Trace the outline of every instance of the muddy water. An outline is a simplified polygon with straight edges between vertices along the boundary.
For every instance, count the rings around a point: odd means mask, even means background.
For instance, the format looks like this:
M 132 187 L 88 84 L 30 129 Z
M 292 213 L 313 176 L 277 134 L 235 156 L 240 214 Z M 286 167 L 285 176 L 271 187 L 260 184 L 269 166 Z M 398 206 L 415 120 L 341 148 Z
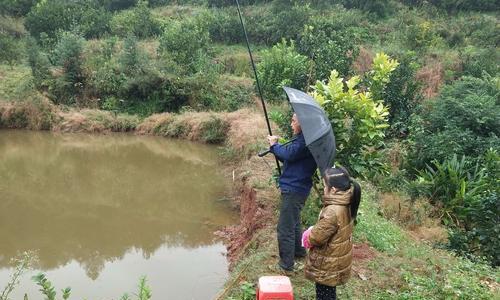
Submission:
M 111 135 L 105 136 L 0 130 L 0 294 L 14 271 L 9 261 L 22 251 L 36 250 L 38 258 L 33 270 L 24 275 L 11 298 L 20 300 L 26 292 L 30 300 L 43 298 L 30 277 L 42 270 L 56 287 L 57 291 L 68 286 L 72 288 L 72 299 L 119 299 L 124 293 L 133 294 L 141 276 L 146 276 L 153 293 L 153 299 L 211 299 L 222 285 L 228 274 L 223 245 L 214 238 L 213 230 L 236 221 L 234 214 L 223 199 L 224 179 L 216 170 L 217 164 L 216 149 L 202 145 L 153 137 L 140 137 L 128 135 Z

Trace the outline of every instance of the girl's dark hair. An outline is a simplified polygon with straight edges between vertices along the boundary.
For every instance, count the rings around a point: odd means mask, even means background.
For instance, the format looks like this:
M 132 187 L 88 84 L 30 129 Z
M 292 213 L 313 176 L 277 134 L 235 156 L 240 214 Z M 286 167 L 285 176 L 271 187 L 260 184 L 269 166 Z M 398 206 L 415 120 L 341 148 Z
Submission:
M 346 191 L 353 185 L 354 189 L 350 205 L 351 217 L 356 221 L 357 213 L 359 208 L 361 197 L 361 188 L 359 184 L 351 178 L 347 169 L 343 167 L 339 167 L 337 168 L 330 168 L 325 171 L 325 179 L 329 188 L 334 187 L 339 190 Z

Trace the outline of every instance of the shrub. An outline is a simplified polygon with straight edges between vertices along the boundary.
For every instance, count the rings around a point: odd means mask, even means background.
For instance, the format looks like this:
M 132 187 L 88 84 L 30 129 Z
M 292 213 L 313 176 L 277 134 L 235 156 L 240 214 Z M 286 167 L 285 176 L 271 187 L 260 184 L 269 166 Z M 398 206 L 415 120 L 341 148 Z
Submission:
M 356 87 L 360 82 L 360 78 L 356 75 L 346 82 L 347 89 L 344 88 L 343 80 L 336 71 L 332 71 L 329 81 L 325 83 L 318 81 L 314 87 L 313 96 L 325 110 L 331 122 L 335 134 L 337 150 L 336 161 L 350 169 L 352 176 L 370 177 L 380 172 L 385 172 L 385 167 L 377 150 L 382 144 L 385 136 L 384 129 L 388 126 L 387 119 L 388 111 L 382 102 L 376 102 L 368 92 L 361 92 Z
M 306 27 L 300 35 L 298 41 L 298 51 L 315 62 L 315 75 L 317 79 L 322 80 L 327 79 L 330 74 L 331 70 L 336 70 L 342 76 L 347 76 L 350 72 L 350 67 L 358 54 L 359 50 L 349 32 L 332 29 L 332 24 L 323 18 L 319 18 Z
M 272 28 L 270 40 L 272 43 L 276 43 L 283 39 L 291 39 L 296 40 L 303 30 L 305 25 L 308 24 L 313 12 L 308 5 L 303 5 L 296 3 L 292 5 L 274 5 L 273 10 Z
M 389 123 L 391 127 L 391 134 L 397 136 L 402 137 L 408 135 L 409 126 L 408 121 L 415 110 L 421 98 L 420 89 L 421 84 L 416 80 L 415 76 L 417 68 L 417 64 L 413 62 L 411 58 L 406 55 L 400 62 L 396 69 L 390 74 L 388 82 L 382 91 L 381 98 L 389 108 Z
M 99 0 L 106 9 L 114 11 L 126 9 L 134 6 L 137 4 L 138 0 Z
M 0 3 L 0 15 L 9 15 L 22 16 L 26 15 L 37 2 L 37 0 L 2 0 Z
M 0 30 L 0 62 L 4 62 L 9 64 L 12 67 L 16 62 L 20 60 L 22 54 L 21 47 L 21 42 L 18 40 L 6 34 L 3 34 Z
M 405 34 L 408 46 L 412 49 L 426 49 L 430 47 L 435 46 L 440 42 L 440 38 L 437 32 L 435 24 L 430 21 L 425 21 L 419 23 L 408 26 Z
M 85 75 L 83 74 L 82 61 L 82 55 L 84 40 L 82 37 L 70 32 L 63 32 L 54 50 L 54 55 L 55 61 L 62 71 L 61 75 L 55 78 L 52 85 L 49 87 L 51 94 L 51 99 L 57 104 L 72 104 L 77 102 L 82 93 L 85 82 Z
M 308 75 L 311 71 L 310 63 L 307 57 L 296 52 L 293 40 L 289 46 L 285 40 L 274 46 L 269 50 L 263 51 L 261 61 L 257 66 L 258 74 L 263 94 L 269 100 L 283 99 L 285 95 L 282 89 L 285 86 L 296 88 L 302 90 L 307 88 L 309 80 Z
M 499 73 L 500 65 L 495 63 L 490 63 L 493 61 L 500 61 L 500 52 L 495 48 L 491 47 L 478 49 L 478 48 L 471 46 L 465 48 L 463 52 L 461 52 L 460 56 L 462 63 L 462 75 L 475 77 L 479 78 L 483 77 L 484 71 L 490 75 L 495 76 Z
M 51 77 L 50 70 L 50 63 L 47 56 L 41 51 L 39 45 L 35 39 L 31 37 L 27 39 L 27 47 L 28 63 L 30 66 L 32 73 L 35 86 L 38 89 L 44 89 L 47 85 L 47 80 Z
M 200 126 L 200 136 L 202 141 L 206 143 L 217 144 L 224 142 L 226 138 L 229 127 L 229 123 L 215 116 L 211 116 L 209 120 L 201 123 Z
M 235 1 L 233 0 L 207 0 L 209 6 L 212 7 L 221 7 L 232 6 L 236 5 Z M 251 5 L 269 2 L 272 2 L 272 0 L 239 0 L 239 4 L 243 6 L 244 5 Z
M 113 16 L 110 22 L 111 33 L 123 37 L 128 36 L 132 34 L 140 38 L 144 38 L 158 35 L 160 32 L 159 24 L 154 19 L 148 6 L 147 1 L 139 1 L 135 7 L 131 10 L 120 12 Z
M 402 1 L 409 5 L 420 6 L 429 3 L 437 7 L 445 10 L 449 12 L 455 12 L 460 10 L 464 10 L 493 11 L 500 9 L 500 5 L 498 1 L 492 0 L 463 0 L 459 1 L 451 0 L 432 0 L 428 1 L 420 0 L 406 0 Z
M 212 11 L 212 14 L 206 17 L 208 20 L 207 25 L 210 37 L 213 41 L 221 42 L 229 44 L 241 43 L 245 41 L 244 34 L 242 30 L 240 21 L 238 15 L 233 11 L 226 9 L 218 9 Z
M 171 59 L 176 63 L 182 67 L 189 73 L 197 72 L 199 59 L 204 56 L 208 49 L 210 38 L 208 31 L 204 28 L 194 19 L 189 19 L 184 21 L 174 21 L 170 22 L 168 27 L 165 28 L 163 33 L 160 38 L 160 45 L 158 51 L 164 58 Z
M 482 155 L 490 148 L 499 148 L 500 123 L 498 95 L 500 91 L 496 79 L 492 78 L 483 79 L 468 77 L 464 78 L 444 87 L 440 95 L 432 101 L 426 102 L 419 113 L 415 117 L 417 125 L 410 131 L 411 145 L 408 160 L 408 169 L 422 169 L 433 160 L 442 161 L 455 155 L 476 158 Z
M 498 251 L 500 247 L 500 240 L 498 234 L 500 227 L 500 207 L 498 199 L 499 188 L 498 179 L 500 175 L 500 157 L 496 151 L 492 149 L 474 164 L 463 157 L 459 160 L 456 155 L 442 162 L 434 161 L 432 166 L 428 166 L 426 172 L 421 172 L 417 179 L 411 185 L 415 196 L 424 195 L 440 208 L 443 222 L 451 227 L 450 234 L 450 246 L 460 253 L 470 257 L 479 256 L 484 256 L 495 265 L 500 264 L 500 256 Z
M 346 8 L 355 8 L 363 10 L 378 17 L 385 17 L 391 14 L 394 10 L 391 0 L 344 0 L 343 3 Z
M 39 3 L 34 7 L 26 17 L 25 21 L 25 25 L 27 29 L 33 37 L 40 39 L 42 33 L 46 33 L 49 38 L 54 39 L 58 31 L 67 31 L 76 30 L 80 32 L 88 38 L 101 36 L 109 30 L 108 25 L 110 17 L 108 12 L 105 11 L 104 8 L 98 5 L 93 1 L 75 0 L 77 1 L 51 0 L 46 0 Z

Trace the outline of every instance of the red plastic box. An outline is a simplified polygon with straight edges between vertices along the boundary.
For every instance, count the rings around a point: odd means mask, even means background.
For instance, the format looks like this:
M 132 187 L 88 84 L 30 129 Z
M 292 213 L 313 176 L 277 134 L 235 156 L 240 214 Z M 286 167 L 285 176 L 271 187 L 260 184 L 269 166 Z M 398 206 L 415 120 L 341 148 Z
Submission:
M 294 300 L 293 291 L 291 283 L 288 277 L 284 276 L 263 276 L 259 278 L 257 293 L 257 300 Z

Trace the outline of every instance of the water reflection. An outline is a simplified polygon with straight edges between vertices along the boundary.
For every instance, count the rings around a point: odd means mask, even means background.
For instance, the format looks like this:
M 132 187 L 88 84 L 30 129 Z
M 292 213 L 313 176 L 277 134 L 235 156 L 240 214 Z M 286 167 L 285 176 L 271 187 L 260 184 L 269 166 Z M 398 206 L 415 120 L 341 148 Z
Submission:
M 146 137 L 123 135 L 100 136 L 84 135 L 55 135 L 50 133 L 17 131 L 0 131 L 0 268 L 8 268 L 8 261 L 21 251 L 38 249 L 40 270 L 50 270 L 76 262 L 83 268 L 90 279 L 97 279 L 108 263 L 122 260 L 129 251 L 138 251 L 145 261 L 151 258 L 158 249 L 193 249 L 208 248 L 215 243 L 212 232 L 216 227 L 232 223 L 234 219 L 225 204 L 215 200 L 221 197 L 224 190 L 223 179 L 216 171 L 216 154 L 213 148 L 185 142 Z

